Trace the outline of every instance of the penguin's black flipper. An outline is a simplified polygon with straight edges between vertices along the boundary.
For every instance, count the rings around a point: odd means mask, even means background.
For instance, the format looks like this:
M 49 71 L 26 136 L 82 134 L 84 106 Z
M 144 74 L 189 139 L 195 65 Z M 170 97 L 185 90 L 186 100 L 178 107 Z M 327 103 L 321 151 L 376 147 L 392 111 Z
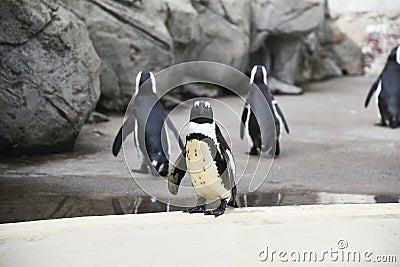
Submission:
M 175 196 L 178 192 L 179 186 L 181 182 L 181 181 L 185 175 L 187 170 L 186 161 L 185 149 L 183 149 L 183 151 L 179 156 L 171 170 L 171 171 L 168 177 L 168 188 L 170 192 Z
M 117 156 L 119 152 L 122 145 L 122 131 L 123 127 L 121 126 L 116 137 L 115 138 L 114 142 L 113 143 L 112 152 L 115 157 Z
M 280 108 L 278 104 L 276 102 L 275 106 L 276 110 L 281 118 L 285 128 L 286 131 L 289 135 L 289 128 L 286 120 L 283 114 L 283 113 Z
M 240 137 L 243 141 L 245 127 L 247 118 L 248 116 L 249 109 L 249 105 L 247 104 L 246 104 L 243 111 L 241 119 L 240 133 Z
M 377 80 L 373 83 L 372 87 L 371 87 L 364 104 L 365 108 L 367 107 L 372 96 L 375 91 L 376 91 L 380 81 L 381 77 L 380 75 Z
M 135 127 L 135 119 L 131 114 L 125 122 L 120 128 L 115 138 L 112 149 L 112 152 L 115 157 L 117 156 L 121 148 L 123 142 L 128 135 L 134 131 Z M 124 135 L 123 137 L 123 133 L 124 131 Z
M 184 149 L 184 145 L 182 139 L 181 139 L 177 130 L 172 122 L 168 116 L 166 116 L 166 122 L 168 126 L 173 133 L 178 142 L 181 149 L 182 150 Z
M 236 187 L 234 178 L 235 176 L 235 164 L 233 160 L 233 156 L 231 151 L 225 139 L 222 134 L 218 125 L 216 123 L 216 134 L 218 142 L 219 140 L 221 153 L 222 153 L 227 165 L 225 172 L 227 172 L 226 174 L 222 175 L 223 182 L 225 186 L 229 191 L 230 189 L 232 195 L 230 200 L 228 200 L 228 205 L 232 206 L 233 207 L 238 207 L 236 200 Z

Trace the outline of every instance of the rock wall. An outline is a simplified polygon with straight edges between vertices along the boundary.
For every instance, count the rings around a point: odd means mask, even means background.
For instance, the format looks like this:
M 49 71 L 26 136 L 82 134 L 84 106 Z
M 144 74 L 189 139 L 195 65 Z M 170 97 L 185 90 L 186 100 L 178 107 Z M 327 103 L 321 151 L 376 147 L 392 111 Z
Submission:
M 1 0 L 0 5 L 0 122 L 0 153 L 45 153 L 62 151 L 72 149 L 79 132 L 86 119 L 94 109 L 100 95 L 99 84 L 99 73 L 100 61 L 91 43 L 85 25 L 69 11 L 51 0 Z
M 161 4 L 156 1 L 124 1 L 102 0 L 64 0 L 66 4 L 72 12 L 86 24 L 93 44 L 102 61 L 100 78 L 101 90 L 101 96 L 99 103 L 100 110 L 110 110 L 123 111 L 129 102 L 134 90 L 136 74 L 141 70 L 150 68 L 155 71 L 161 70 L 173 63 L 173 48 L 172 39 L 162 19 L 156 11 L 156 7 Z
M 223 0 L 219 1 L 205 0 L 149 0 L 145 1 L 111 0 L 63 0 L 65 5 L 86 23 L 95 48 L 102 60 L 101 75 L 101 87 L 102 95 L 97 108 L 101 110 L 124 111 L 133 93 L 136 73 L 143 69 L 149 69 L 156 72 L 170 65 L 186 61 L 207 60 L 223 63 L 248 73 L 253 64 L 271 64 L 271 74 L 278 79 L 274 83 L 277 91 L 287 93 L 301 93 L 301 88 L 291 85 L 299 80 L 296 76 L 302 59 L 300 54 L 304 36 L 317 29 L 323 19 L 324 2 L 320 0 L 281 1 L 273 0 Z M 275 57 L 267 59 L 271 52 Z
M 400 43 L 400 2 L 397 0 L 370 0 L 358 1 L 336 0 L 328 0 L 328 7 L 332 18 L 338 30 L 348 33 L 352 42 L 362 49 L 363 63 L 363 69 L 366 75 L 371 76 L 379 75 L 386 61 L 388 55 L 391 50 Z
M 360 47 L 352 41 L 348 34 L 339 29 L 332 17 L 329 8 L 328 1 L 325 0 L 323 13 L 324 18 L 315 31 L 309 33 L 306 37 L 302 39 L 302 44 L 300 48 L 300 63 L 298 66 L 296 80 L 298 82 L 306 82 L 310 80 L 319 80 L 344 75 L 358 75 L 363 73 L 363 61 Z
M 101 89 L 102 93 L 98 108 L 101 110 L 124 111 L 133 93 L 136 75 L 140 70 L 148 69 L 156 72 L 170 65 L 182 62 L 196 60 L 209 60 L 224 63 L 239 69 L 245 69 L 248 63 L 250 24 L 250 0 L 237 1 L 231 0 L 215 1 L 165 0 L 128 1 L 106 0 L 64 0 L 65 5 L 80 18 L 84 21 L 87 26 L 95 48 L 102 60 L 101 81 Z
M 267 66 L 267 71 L 280 80 L 279 84 L 293 84 L 302 80 L 304 70 L 301 64 L 303 60 L 303 53 L 304 41 L 310 33 L 315 32 L 319 25 L 323 22 L 324 14 L 324 2 L 316 0 L 298 1 L 283 0 L 279 1 L 271 0 L 254 0 L 252 3 L 252 21 L 251 58 L 250 65 L 259 64 Z M 291 91 L 283 90 L 279 86 L 276 91 L 286 93 L 301 93 L 301 88 L 294 88 Z M 319 41 L 315 39 L 313 43 Z

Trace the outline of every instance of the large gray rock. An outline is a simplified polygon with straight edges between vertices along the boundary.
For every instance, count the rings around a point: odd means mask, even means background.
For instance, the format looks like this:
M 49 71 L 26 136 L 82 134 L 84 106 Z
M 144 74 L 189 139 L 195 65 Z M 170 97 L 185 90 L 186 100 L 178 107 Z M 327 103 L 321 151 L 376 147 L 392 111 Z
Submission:
M 320 80 L 332 77 L 340 76 L 342 75 L 342 71 L 335 60 L 333 55 L 325 46 L 321 41 L 320 36 L 315 32 L 311 32 L 307 37 L 302 40 L 302 44 L 300 52 L 301 56 L 300 63 L 297 69 L 298 69 L 295 80 L 298 82 L 306 82 L 312 80 Z
M 188 61 L 196 61 L 200 60 L 213 61 L 226 64 L 241 70 L 245 70 L 248 65 L 248 61 L 250 41 L 250 23 L 251 19 L 250 0 L 234 1 L 236 0 L 223 0 L 219 1 L 207 0 L 194 0 L 196 1 L 184 0 L 179 1 L 173 0 L 163 0 L 167 11 L 165 18 L 165 22 L 174 42 L 174 54 L 176 63 Z
M 324 2 L 319 0 L 303 0 L 299 1 L 283 0 L 279 1 L 273 0 L 256 0 L 252 2 L 252 23 L 251 54 L 250 65 L 260 64 L 265 65 L 272 76 L 282 81 L 284 83 L 278 83 L 277 87 L 282 86 L 282 88 L 276 88 L 276 92 L 288 93 L 292 92 L 294 88 L 283 85 L 286 84 L 293 84 L 299 81 L 298 74 L 304 72 L 304 69 L 300 69 L 302 61 L 302 50 L 304 38 L 311 32 L 316 30 L 323 20 L 324 16 Z M 296 93 L 299 93 L 296 87 Z
M 231 0 L 214 1 L 211 0 L 207 1 L 193 1 L 194 7 L 200 15 L 199 20 L 201 31 L 201 37 L 192 52 L 192 60 L 208 60 L 226 64 L 243 71 L 247 68 L 250 44 L 250 22 L 251 18 L 250 1 L 246 0 L 239 1 Z
M 167 28 L 173 40 L 175 63 L 181 63 L 189 61 L 210 61 L 222 63 L 236 68 L 243 71 L 248 68 L 250 37 L 250 0 L 240 1 L 227 0 L 217 1 L 163 0 L 162 5 L 155 7 L 157 12 L 164 21 Z M 173 92 L 174 96 L 183 99 L 195 95 L 216 95 L 216 91 L 204 88 L 198 92 L 198 87 L 187 86 Z M 200 71 L 202 77 L 226 77 L 223 68 L 205 68 Z M 193 80 L 198 78 L 198 72 L 192 69 L 190 72 L 186 71 L 180 75 L 186 75 L 188 80 Z M 163 85 L 170 84 L 180 77 L 166 76 L 162 75 Z M 217 90 L 217 95 L 224 92 L 221 90 Z M 233 81 L 235 77 L 229 77 Z
M 252 36 L 251 51 L 254 52 L 258 50 L 262 47 L 269 36 L 302 36 L 314 30 L 321 22 L 323 18 L 324 2 L 321 0 L 301 0 L 297 1 L 287 0 L 254 0 L 251 2 L 252 6 Z
M 135 90 L 135 79 L 138 72 L 144 69 L 158 71 L 174 63 L 172 39 L 158 11 L 162 3 L 155 1 L 130 1 L 96 0 L 89 1 L 85 0 L 64 0 L 65 5 L 84 21 L 87 26 L 94 46 L 102 61 L 101 70 L 101 96 L 98 108 L 102 110 L 124 111 L 130 100 Z
M 333 47 L 338 53 L 338 55 L 343 55 L 342 65 L 348 66 L 349 74 L 353 72 L 358 73 L 364 72 L 369 76 L 375 77 L 380 74 L 389 54 L 392 49 L 400 43 L 400 6 L 398 0 L 387 0 L 383 1 L 377 0 L 349 1 L 343 0 L 327 0 L 332 20 L 336 25 L 338 29 L 347 34 L 351 42 L 348 41 L 340 47 Z M 362 64 L 350 60 L 352 56 L 359 61 L 358 58 L 363 57 Z M 358 53 L 354 53 L 354 46 L 360 48 L 361 46 L 362 56 Z
M 298 82 L 305 82 L 311 80 L 320 80 L 343 75 L 343 71 L 339 64 L 339 57 L 335 56 L 331 48 L 332 45 L 340 44 L 346 37 L 335 25 L 330 18 L 329 11 L 325 5 L 324 15 L 324 19 L 315 31 L 309 33 L 306 37 L 302 39 L 300 64 L 297 71 L 295 80 Z
M 178 1 L 174 0 L 162 0 L 162 5 L 158 6 L 159 10 L 157 10 L 164 22 L 173 40 L 174 50 L 174 55 L 175 63 L 185 62 L 190 58 L 193 50 L 200 38 L 201 31 L 198 19 L 199 14 L 193 6 L 190 0 L 182 0 Z
M 94 109 L 100 95 L 99 84 L 99 73 L 100 61 L 90 41 L 85 25 L 69 11 L 51 0 L 1 0 L 0 5 L 0 55 L 0 152 L 5 153 L 45 153 L 62 151 L 72 149 L 79 132 L 86 119 Z
M 316 70 L 319 65 L 322 69 L 313 75 L 310 79 L 319 79 L 319 77 L 325 78 L 347 74 L 354 75 L 363 73 L 363 64 L 361 49 L 351 38 L 348 34 L 344 33 L 337 24 L 337 20 L 333 19 L 329 7 L 327 0 L 325 8 L 325 19 L 320 26 L 318 31 L 316 32 L 319 40 L 318 46 L 319 46 L 315 54 L 317 59 L 313 69 Z
M 271 75 L 288 84 L 296 84 L 312 80 L 318 80 L 348 74 L 362 74 L 362 60 L 361 49 L 345 34 L 338 27 L 329 12 L 327 0 L 278 1 L 274 0 L 257 0 L 252 2 L 253 11 L 252 50 L 251 63 L 267 65 Z
M 108 110 L 123 111 L 128 103 L 133 92 L 135 74 L 142 69 L 157 71 L 173 64 L 190 61 L 213 61 L 223 63 L 248 73 L 254 64 L 267 65 L 272 75 L 281 81 L 278 85 L 292 84 L 305 79 L 297 75 L 303 59 L 301 55 L 304 36 L 317 29 L 324 17 L 324 0 L 303 0 L 299 1 L 281 0 L 223 0 L 219 1 L 205 0 L 151 0 L 143 1 L 99 0 L 64 0 L 65 4 L 86 23 L 95 47 L 102 60 L 101 83 L 102 94 L 98 108 Z M 278 92 L 291 93 L 293 88 L 287 91 L 288 86 L 277 88 Z

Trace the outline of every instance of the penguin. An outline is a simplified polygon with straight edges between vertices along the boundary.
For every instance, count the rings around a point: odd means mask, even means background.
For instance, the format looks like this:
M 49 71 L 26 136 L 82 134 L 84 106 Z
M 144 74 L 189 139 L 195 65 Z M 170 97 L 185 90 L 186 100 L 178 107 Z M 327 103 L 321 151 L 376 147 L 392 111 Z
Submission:
M 185 147 L 172 168 L 168 180 L 168 188 L 171 193 L 176 195 L 182 179 L 188 171 L 192 185 L 198 197 L 197 204 L 195 207 L 184 210 L 184 212 L 193 213 L 203 213 L 206 215 L 213 215 L 216 217 L 224 213 L 227 205 L 234 207 L 238 207 L 236 200 L 235 169 L 235 165 L 232 153 L 218 126 L 213 118 L 213 111 L 209 102 L 203 101 L 196 101 L 191 110 Z M 220 199 L 220 205 L 215 209 L 211 210 L 207 210 L 206 203 L 207 199 Z
M 376 106 L 381 125 L 386 127 L 388 123 L 392 129 L 399 127 L 400 105 L 400 44 L 398 46 L 392 49 L 387 59 L 387 61 L 381 73 L 370 89 L 370 90 L 365 101 L 365 107 L 367 107 L 372 96 L 376 92 Z
M 289 127 L 282 111 L 279 106 L 277 101 L 273 96 L 267 84 L 267 72 L 265 67 L 260 65 L 256 65 L 252 68 L 250 82 L 251 86 L 241 118 L 240 138 L 243 139 L 246 126 L 253 144 L 249 153 L 251 155 L 260 155 L 260 152 L 267 152 L 271 157 L 274 156 L 276 157 L 280 155 L 280 141 L 283 130 L 282 131 L 283 126 L 289 135 Z M 273 156 L 273 149 L 275 146 L 275 153 Z M 270 115 L 270 110 L 272 114 L 272 119 Z
M 130 109 L 127 113 L 127 119 L 120 128 L 115 138 L 112 149 L 113 156 L 117 156 L 126 137 L 133 132 L 134 136 L 135 144 L 139 157 L 142 161 L 140 169 L 132 170 L 139 173 L 148 173 L 150 168 L 151 173 L 156 176 L 158 175 L 165 176 L 168 174 L 169 166 L 169 152 L 170 146 L 168 136 L 166 130 L 163 126 L 165 122 L 171 130 L 178 141 L 180 148 L 183 149 L 183 143 L 179 136 L 179 134 L 172 122 L 167 115 L 156 93 L 156 83 L 153 73 L 149 71 L 140 71 L 137 75 L 136 79 L 135 92 L 133 96 L 134 101 Z

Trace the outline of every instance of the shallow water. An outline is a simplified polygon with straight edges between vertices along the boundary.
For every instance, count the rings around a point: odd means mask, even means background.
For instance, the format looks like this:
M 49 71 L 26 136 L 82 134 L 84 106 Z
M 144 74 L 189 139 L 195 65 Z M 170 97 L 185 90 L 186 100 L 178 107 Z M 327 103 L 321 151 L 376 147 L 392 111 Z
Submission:
M 15 194 L 15 192 L 4 192 L 0 198 L 1 202 L 0 219 L 0 223 L 4 223 L 51 219 L 85 216 L 133 214 L 144 213 L 177 211 L 185 209 L 182 207 L 177 207 L 163 203 L 151 197 L 137 196 L 108 197 L 104 196 L 97 198 L 91 198 L 68 196 L 64 196 L 56 194 L 43 193 Z M 240 207 L 280 206 L 293 205 L 332 204 L 361 203 L 365 204 L 378 203 L 398 203 L 400 198 L 398 195 L 378 195 L 356 194 L 347 194 L 309 191 L 279 191 L 279 192 L 243 194 L 237 196 L 237 201 Z M 188 199 L 188 203 L 194 201 Z

